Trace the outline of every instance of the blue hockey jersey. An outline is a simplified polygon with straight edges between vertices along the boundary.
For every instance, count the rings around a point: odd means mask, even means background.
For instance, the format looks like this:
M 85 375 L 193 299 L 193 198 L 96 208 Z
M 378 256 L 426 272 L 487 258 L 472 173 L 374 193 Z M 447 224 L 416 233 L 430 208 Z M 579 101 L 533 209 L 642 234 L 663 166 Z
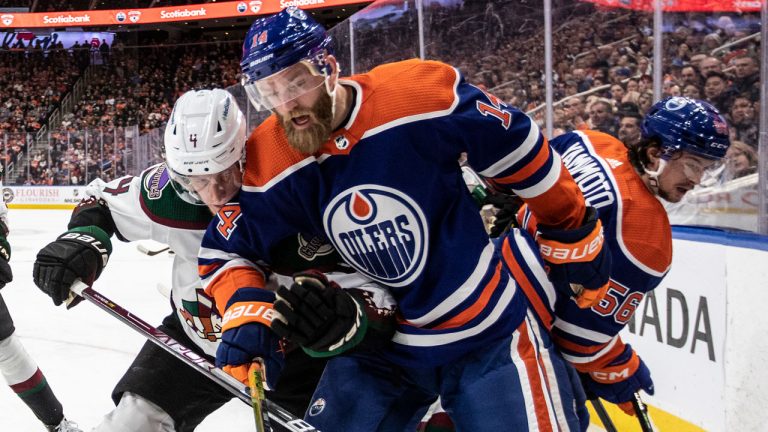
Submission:
M 581 192 L 530 118 L 463 80 L 456 69 L 439 62 L 411 60 L 381 66 L 368 73 L 340 81 L 355 90 L 354 104 L 348 121 L 334 132 L 317 154 L 307 156 L 291 148 L 274 114 L 254 131 L 248 141 L 246 171 L 239 203 L 225 206 L 206 232 L 198 266 L 203 283 L 218 305 L 227 305 L 227 299 L 244 286 L 264 287 L 263 265 L 275 259 L 273 248 L 280 240 L 297 232 L 326 237 L 354 269 L 390 289 L 399 307 L 399 327 L 388 355 L 403 365 L 441 365 L 492 340 L 507 336 L 521 323 L 528 307 L 518 285 L 501 263 L 499 250 L 488 238 L 475 203 L 464 184 L 457 159 L 466 151 L 470 165 L 500 188 L 523 197 L 544 224 L 569 229 L 582 223 L 586 207 Z M 519 263 L 526 270 L 543 274 L 535 244 L 526 240 L 519 244 L 530 259 Z
M 553 338 L 566 359 L 583 373 L 602 369 L 624 351 L 624 345 L 618 334 L 629 320 L 646 293 L 658 285 L 671 266 L 672 250 L 671 228 L 664 207 L 645 185 L 629 161 L 626 146 L 614 137 L 597 131 L 576 131 L 554 138 L 550 144 L 560 154 L 565 165 L 583 192 L 588 204 L 596 208 L 604 228 L 605 240 L 612 255 L 612 264 L 609 290 L 605 298 L 596 306 L 590 309 L 579 309 L 570 297 L 559 293 L 567 292 L 565 287 L 560 290 L 549 288 L 526 291 L 536 312 L 552 330 Z M 518 219 L 533 235 L 536 231 L 536 218 L 525 206 L 518 215 Z

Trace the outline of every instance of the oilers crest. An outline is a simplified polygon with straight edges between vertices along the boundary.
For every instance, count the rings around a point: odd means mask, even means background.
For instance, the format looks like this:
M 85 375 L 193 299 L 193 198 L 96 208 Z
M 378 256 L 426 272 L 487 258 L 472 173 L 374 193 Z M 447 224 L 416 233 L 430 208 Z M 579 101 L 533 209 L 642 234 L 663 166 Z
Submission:
M 352 187 L 337 195 L 327 207 L 323 218 L 325 230 L 338 251 L 347 262 L 362 273 L 377 281 L 392 286 L 404 286 L 412 282 L 421 274 L 426 262 L 428 239 L 428 233 L 426 219 L 421 209 L 409 196 L 395 189 L 379 185 L 367 184 Z

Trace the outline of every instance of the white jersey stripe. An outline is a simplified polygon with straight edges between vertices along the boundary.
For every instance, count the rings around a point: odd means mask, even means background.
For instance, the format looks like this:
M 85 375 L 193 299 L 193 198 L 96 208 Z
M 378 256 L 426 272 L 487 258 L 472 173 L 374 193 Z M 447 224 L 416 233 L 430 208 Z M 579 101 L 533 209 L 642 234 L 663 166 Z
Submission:
M 493 258 L 494 246 L 490 240 L 482 252 L 475 268 L 465 282 L 448 297 L 426 314 L 420 317 L 414 318 L 405 317 L 408 322 L 416 326 L 421 327 L 429 324 L 442 317 L 471 296 L 477 289 L 483 289 L 479 285 L 483 277 L 488 271 L 491 262 Z
M 537 143 L 540 136 L 540 128 L 529 118 L 530 127 L 529 132 L 525 140 L 520 146 L 504 157 L 489 167 L 478 173 L 485 177 L 495 177 L 505 170 L 517 163 L 530 153 Z
M 548 278 L 543 267 L 534 263 L 539 259 L 537 255 L 538 251 L 534 252 L 523 237 L 520 230 L 514 230 L 514 240 L 518 247 L 518 249 L 523 256 L 522 263 L 530 263 L 534 264 L 527 266 L 535 276 L 537 282 L 543 289 L 549 304 L 550 311 L 554 311 L 557 294 L 554 287 Z
M 557 319 L 553 325 L 566 333 L 602 344 L 609 342 L 614 336 L 609 335 L 592 330 L 584 328 L 568 322 L 562 319 Z
M 363 140 L 370 137 L 387 130 L 406 124 L 429 119 L 446 116 L 452 113 L 458 105 L 460 100 L 458 93 L 458 87 L 461 76 L 459 72 L 454 68 L 455 76 L 453 86 L 454 99 L 451 105 L 447 108 L 443 110 L 423 113 L 409 116 L 401 117 L 388 123 L 383 124 L 374 128 L 368 129 L 360 139 Z
M 611 342 L 602 349 L 594 354 L 590 356 L 576 356 L 563 353 L 563 357 L 568 361 L 572 363 L 583 364 L 590 363 L 602 357 L 606 352 L 610 351 L 619 339 L 617 336 Z
M 561 430 L 566 431 L 570 430 L 567 422 L 567 418 L 565 414 L 565 402 L 562 397 L 560 391 L 560 382 L 558 381 L 554 366 L 548 349 L 541 349 L 540 352 L 549 388 L 549 393 L 552 399 L 552 403 L 554 407 L 558 425 Z M 529 310 L 527 314 L 527 319 L 532 330 L 537 340 L 541 341 L 541 327 L 536 319 Z
M 278 183 L 300 169 L 316 161 L 315 156 L 310 156 L 284 170 L 262 186 L 255 186 L 241 185 L 241 190 L 248 192 L 265 192 Z
M 218 277 L 220 275 L 224 272 L 234 267 L 246 267 L 251 268 L 264 276 L 264 273 L 250 261 L 245 259 L 240 258 L 240 259 L 231 260 L 229 261 L 209 276 L 201 280 L 203 289 L 207 289 L 211 282 L 215 281 Z M 266 276 L 265 279 L 266 282 Z
M 548 173 L 541 181 L 534 185 L 524 189 L 513 189 L 517 195 L 524 199 L 530 199 L 545 193 L 559 181 L 561 170 L 563 168 L 560 156 L 554 151 L 552 151 L 552 164 Z
M 527 419 L 529 431 L 538 431 L 539 427 L 535 407 L 534 398 L 531 389 L 531 384 L 528 378 L 527 370 L 524 361 L 519 355 L 522 335 L 519 329 L 514 332 L 510 348 L 510 354 L 518 375 L 520 383 L 520 388 L 526 408 L 525 412 Z
M 444 345 L 462 340 L 476 335 L 481 333 L 491 326 L 495 324 L 509 305 L 513 297 L 517 292 L 517 287 L 513 279 L 509 278 L 508 283 L 503 288 L 502 295 L 492 311 L 486 318 L 476 325 L 459 331 L 449 333 L 437 334 L 419 334 L 419 335 L 396 332 L 393 338 L 393 342 L 404 345 L 418 347 L 428 347 Z

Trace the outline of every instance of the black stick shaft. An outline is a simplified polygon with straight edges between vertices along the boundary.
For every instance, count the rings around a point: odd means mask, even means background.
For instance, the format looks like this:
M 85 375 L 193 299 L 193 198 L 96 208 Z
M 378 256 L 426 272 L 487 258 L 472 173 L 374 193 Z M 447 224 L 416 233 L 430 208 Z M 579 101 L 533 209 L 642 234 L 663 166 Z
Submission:
M 248 389 L 239 381 L 192 351 L 163 332 L 152 326 L 79 280 L 73 284 L 71 290 L 75 293 L 90 301 L 129 326 L 160 347 L 189 365 L 208 378 L 217 383 L 244 402 L 251 406 L 251 399 Z M 297 418 L 292 414 L 278 405 L 265 399 L 265 403 L 269 419 L 291 432 L 320 432 L 301 419 Z

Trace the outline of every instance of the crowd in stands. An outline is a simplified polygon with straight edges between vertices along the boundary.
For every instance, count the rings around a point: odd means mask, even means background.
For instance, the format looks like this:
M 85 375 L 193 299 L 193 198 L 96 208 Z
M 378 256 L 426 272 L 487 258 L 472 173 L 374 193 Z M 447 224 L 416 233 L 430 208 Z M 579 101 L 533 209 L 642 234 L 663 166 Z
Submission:
M 21 156 L 25 154 L 32 139 L 74 84 L 80 76 L 83 69 L 83 63 L 77 56 L 60 45 L 53 46 L 45 53 L 37 44 L 22 50 L 0 51 L 0 127 L 0 139 L 4 172 L 11 171 Z
M 141 134 L 163 126 L 177 97 L 191 88 L 230 87 L 239 81 L 240 41 L 213 43 L 204 39 L 155 42 L 137 47 L 135 42 L 123 44 L 119 34 L 113 47 L 102 44 L 98 63 L 72 112 L 64 113 L 61 125 L 53 125 L 48 149 L 38 149 L 30 160 L 38 166 L 21 180 L 30 183 L 81 183 L 109 167 L 108 177 L 118 174 L 124 148 L 119 131 L 136 124 Z M 652 14 L 618 9 L 600 9 L 586 3 L 555 0 L 553 9 L 554 134 L 589 127 L 615 135 L 631 146 L 639 140 L 642 116 L 654 101 L 652 90 Z M 537 2 L 465 2 L 461 4 L 426 2 L 424 17 L 426 56 L 455 64 L 470 82 L 487 89 L 511 105 L 529 112 L 544 127 L 544 42 L 541 5 Z M 759 74 L 757 38 L 723 49 L 717 49 L 759 31 L 759 14 L 665 14 L 664 74 L 663 95 L 685 95 L 710 101 L 727 116 L 733 138 L 756 152 L 758 138 Z M 413 8 L 396 9 L 388 15 L 357 19 L 354 24 L 355 72 L 363 72 L 380 63 L 419 56 L 418 18 Z M 10 104 L 13 131 L 33 132 L 74 78 L 54 74 L 59 86 L 29 86 L 43 94 L 36 96 L 17 91 L 2 95 L 3 100 L 15 98 Z M 117 136 L 97 149 L 72 137 L 78 131 L 87 131 L 94 136 Z M 54 69 L 79 73 L 79 68 L 60 64 L 36 66 L 38 75 Z M 18 72 L 14 77 L 0 76 L 5 88 L 12 88 L 20 78 Z M 754 168 L 756 157 L 742 149 L 750 169 L 736 171 L 745 173 Z M 56 7 L 57 0 L 39 0 L 38 7 Z M 110 156 L 105 161 L 90 156 L 103 153 Z M 10 116 L 0 106 L 0 121 Z M 78 50 L 64 58 L 75 61 Z M 348 31 L 344 25 L 334 32 Z

